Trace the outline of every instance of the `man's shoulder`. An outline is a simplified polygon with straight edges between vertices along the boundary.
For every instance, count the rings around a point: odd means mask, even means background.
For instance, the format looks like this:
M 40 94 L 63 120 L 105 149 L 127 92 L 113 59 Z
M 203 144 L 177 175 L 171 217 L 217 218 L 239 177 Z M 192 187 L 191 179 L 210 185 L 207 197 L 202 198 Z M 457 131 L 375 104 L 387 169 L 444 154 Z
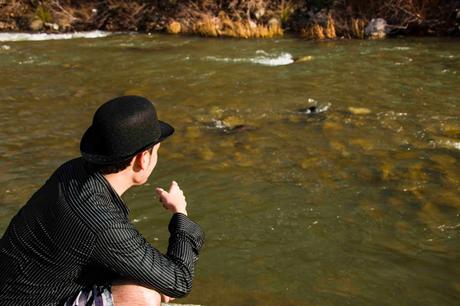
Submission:
M 62 164 L 56 169 L 54 173 L 59 173 L 74 170 L 78 169 L 82 169 L 84 166 L 84 161 L 82 157 L 78 157 L 68 160 Z
M 58 181 L 60 198 L 65 201 L 77 217 L 92 228 L 99 227 L 104 227 L 109 225 L 116 220 L 123 217 L 114 201 L 109 187 L 100 175 L 92 173 L 85 168 L 84 160 L 81 158 L 76 158 L 66 162 L 59 167 L 52 176 Z

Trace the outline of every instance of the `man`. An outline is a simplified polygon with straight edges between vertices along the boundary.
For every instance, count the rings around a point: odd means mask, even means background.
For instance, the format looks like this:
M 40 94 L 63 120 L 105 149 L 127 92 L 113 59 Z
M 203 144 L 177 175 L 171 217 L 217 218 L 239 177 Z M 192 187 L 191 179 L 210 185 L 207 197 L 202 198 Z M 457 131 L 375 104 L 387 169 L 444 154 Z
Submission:
M 157 162 L 160 142 L 173 134 L 174 129 L 166 123 L 158 120 L 156 112 L 150 101 L 139 96 L 126 96 L 113 99 L 102 105 L 95 113 L 92 124 L 83 136 L 80 145 L 82 157 L 67 162 L 57 169 L 44 185 L 31 198 L 12 220 L 0 242 L 0 305 L 114 305 L 118 306 L 157 305 L 172 298 L 182 297 L 190 292 L 194 268 L 203 240 L 203 234 L 199 226 L 187 217 L 186 202 L 182 191 L 174 180 L 168 191 L 157 187 L 156 191 L 163 206 L 173 214 L 169 226 L 170 235 L 167 253 L 163 255 L 146 241 L 130 222 L 128 218 L 129 211 L 121 198 L 122 194 L 132 186 L 145 184 Z

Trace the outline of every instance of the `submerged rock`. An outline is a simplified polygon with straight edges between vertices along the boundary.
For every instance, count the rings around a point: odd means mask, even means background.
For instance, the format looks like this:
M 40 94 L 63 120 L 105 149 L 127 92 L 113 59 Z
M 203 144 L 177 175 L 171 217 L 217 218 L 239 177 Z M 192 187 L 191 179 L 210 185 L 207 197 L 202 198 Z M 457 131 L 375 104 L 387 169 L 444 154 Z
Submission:
M 201 147 L 198 153 L 199 157 L 204 160 L 208 161 L 212 160 L 215 156 L 215 153 L 208 147 L 205 146 Z
M 359 107 L 348 107 L 348 109 L 352 114 L 357 115 L 363 115 L 370 114 L 371 112 L 371 110 L 367 108 Z
M 322 127 L 324 132 L 335 132 L 343 130 L 343 126 L 336 122 L 328 121 L 324 123 Z
M 199 127 L 195 126 L 190 126 L 186 128 L 185 133 L 185 137 L 189 139 L 196 139 L 201 137 L 201 132 Z
M 453 157 L 449 155 L 443 154 L 434 154 L 431 156 L 431 160 L 442 166 L 446 167 L 444 168 L 449 168 L 456 164 L 457 160 Z
M 225 128 L 224 131 L 227 134 L 231 134 L 238 133 L 246 131 L 253 130 L 255 129 L 255 127 L 248 125 L 242 124 L 240 124 L 229 128 Z
M 347 150 L 346 146 L 342 143 L 339 141 L 335 140 L 331 140 L 329 144 L 332 149 L 338 152 L 343 156 L 349 156 L 350 154 Z
M 251 130 L 253 130 L 256 128 L 254 126 L 244 123 L 243 119 L 239 117 L 235 116 L 229 116 L 221 120 L 219 120 L 213 119 L 213 122 L 209 125 L 212 127 L 216 128 L 221 131 L 225 134 L 233 134 Z
M 354 139 L 349 139 L 349 143 L 351 144 L 359 147 L 366 151 L 369 151 L 374 149 L 374 145 L 371 140 L 364 138 L 352 138 Z
M 320 162 L 320 158 L 318 157 L 311 157 L 303 159 L 300 163 L 300 167 L 305 170 L 310 170 L 315 167 L 317 167 Z
M 252 159 L 247 155 L 244 154 L 240 152 L 235 152 L 234 155 L 234 159 L 237 163 L 239 166 L 246 167 L 250 167 L 254 165 L 254 163 Z

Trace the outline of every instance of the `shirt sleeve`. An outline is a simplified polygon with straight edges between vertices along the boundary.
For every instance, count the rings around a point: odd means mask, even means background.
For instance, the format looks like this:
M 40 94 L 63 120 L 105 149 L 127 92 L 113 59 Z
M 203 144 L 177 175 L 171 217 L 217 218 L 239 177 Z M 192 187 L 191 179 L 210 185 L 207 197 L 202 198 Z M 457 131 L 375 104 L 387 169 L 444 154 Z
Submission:
M 95 248 L 93 252 L 93 257 L 95 261 L 123 277 L 155 290 L 170 297 L 180 298 L 188 294 L 191 290 L 194 267 L 204 240 L 204 235 L 199 225 L 193 222 L 184 214 L 176 213 L 172 217 L 168 227 L 170 234 L 168 250 L 165 256 L 146 241 L 133 225 L 129 221 L 117 223 L 98 234 Z

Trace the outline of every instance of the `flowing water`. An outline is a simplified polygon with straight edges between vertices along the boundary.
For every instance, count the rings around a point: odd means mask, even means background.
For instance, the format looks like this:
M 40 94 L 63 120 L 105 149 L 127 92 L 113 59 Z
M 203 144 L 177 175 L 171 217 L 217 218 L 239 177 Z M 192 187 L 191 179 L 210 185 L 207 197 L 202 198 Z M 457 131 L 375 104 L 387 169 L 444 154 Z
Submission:
M 132 210 L 131 217 L 145 237 L 162 250 L 166 250 L 168 214 L 158 204 L 153 190 L 155 186 L 167 187 L 172 178 L 177 180 L 187 195 L 190 216 L 205 228 L 206 242 L 199 261 L 192 293 L 184 302 L 208 305 L 457 305 L 460 295 L 460 41 L 449 39 L 397 39 L 381 41 L 352 41 L 312 42 L 291 38 L 272 40 L 234 40 L 152 35 L 115 35 L 104 38 L 42 41 L 0 42 L 0 230 L 4 231 L 10 219 L 32 194 L 62 162 L 79 155 L 79 139 L 90 123 L 93 112 L 104 101 L 123 94 L 145 95 L 155 102 L 160 118 L 175 125 L 177 133 L 161 145 L 159 163 L 148 184 L 128 191 L 123 197 Z

